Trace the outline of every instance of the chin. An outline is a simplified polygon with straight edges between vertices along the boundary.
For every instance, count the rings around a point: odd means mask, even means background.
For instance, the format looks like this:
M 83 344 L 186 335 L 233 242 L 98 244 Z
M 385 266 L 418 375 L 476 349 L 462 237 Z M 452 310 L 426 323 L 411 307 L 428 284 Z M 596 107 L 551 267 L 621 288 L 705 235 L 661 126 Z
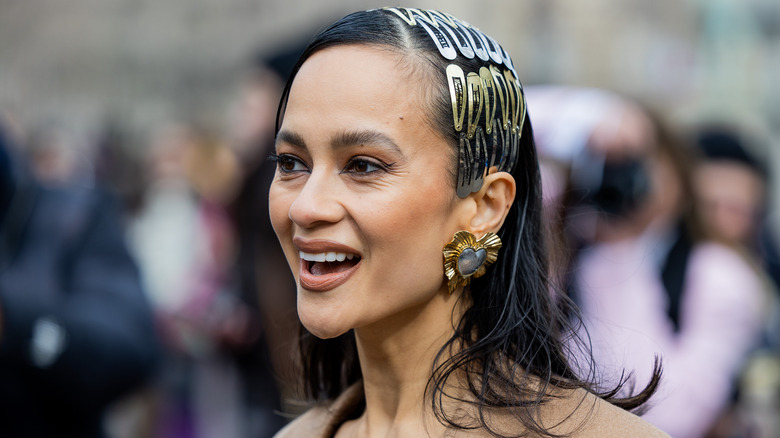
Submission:
M 320 339 L 330 339 L 335 338 L 349 331 L 349 328 L 337 327 L 328 326 L 320 324 L 313 324 L 303 323 L 303 326 L 313 335 Z
M 313 335 L 321 339 L 330 339 L 335 338 L 349 331 L 352 327 L 344 323 L 344 318 L 340 318 L 334 312 L 330 312 L 323 306 L 314 306 L 308 310 L 303 306 L 299 305 L 298 310 L 299 318 L 303 326 Z

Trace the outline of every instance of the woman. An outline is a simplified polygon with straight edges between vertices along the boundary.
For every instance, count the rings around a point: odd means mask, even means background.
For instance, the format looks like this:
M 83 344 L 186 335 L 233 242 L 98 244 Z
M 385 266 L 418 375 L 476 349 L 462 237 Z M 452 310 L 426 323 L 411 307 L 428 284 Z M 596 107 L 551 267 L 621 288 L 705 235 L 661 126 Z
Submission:
M 615 406 L 634 408 L 647 399 L 656 382 L 635 398 L 615 399 L 612 392 L 599 399 L 574 373 L 562 337 L 569 332 L 545 281 L 547 269 L 540 220 L 540 190 L 536 157 L 520 84 L 506 52 L 484 33 L 444 13 L 393 8 L 354 13 L 319 34 L 304 52 L 287 84 L 278 116 L 276 148 L 277 173 L 270 190 L 270 217 L 298 285 L 298 314 L 305 329 L 301 344 L 306 393 L 321 403 L 280 432 L 280 437 L 463 436 L 664 436 L 659 431 Z

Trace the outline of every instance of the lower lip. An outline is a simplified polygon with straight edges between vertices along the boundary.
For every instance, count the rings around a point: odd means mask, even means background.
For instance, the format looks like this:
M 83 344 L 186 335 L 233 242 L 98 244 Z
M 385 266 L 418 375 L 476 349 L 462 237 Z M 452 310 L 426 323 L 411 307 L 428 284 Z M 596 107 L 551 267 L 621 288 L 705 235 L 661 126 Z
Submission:
M 361 266 L 362 260 L 347 270 L 341 272 L 323 275 L 314 275 L 305 268 L 307 262 L 300 260 L 300 285 L 305 289 L 316 292 L 325 292 L 333 289 L 345 283 L 357 270 Z

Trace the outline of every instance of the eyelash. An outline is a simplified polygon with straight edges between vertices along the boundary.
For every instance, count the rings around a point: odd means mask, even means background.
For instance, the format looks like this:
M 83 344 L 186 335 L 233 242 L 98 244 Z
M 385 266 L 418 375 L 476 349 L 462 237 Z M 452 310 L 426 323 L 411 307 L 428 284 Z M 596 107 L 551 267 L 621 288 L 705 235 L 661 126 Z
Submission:
M 340 173 L 347 174 L 352 174 L 359 177 L 382 171 L 387 172 L 395 163 L 385 163 L 379 160 L 356 156 L 349 159 L 349 160 Z M 277 169 L 284 174 L 291 174 L 303 171 L 310 171 L 309 167 L 299 158 L 289 154 L 270 154 L 269 159 L 277 164 Z M 354 170 L 355 166 L 359 164 L 375 167 L 377 169 L 361 171 Z M 282 167 L 286 164 L 299 164 L 306 169 L 286 169 Z
M 288 154 L 274 154 L 269 155 L 269 159 L 274 162 L 275 162 L 279 171 L 284 174 L 289 174 L 304 171 L 300 169 L 285 169 L 282 167 L 286 164 L 291 164 L 295 165 L 296 163 L 301 165 L 305 168 L 305 172 L 309 170 L 308 166 L 300 159 L 292 155 Z
M 366 158 L 367 157 L 353 157 L 348 162 L 341 173 L 350 173 L 358 176 L 365 175 L 369 175 L 380 171 L 387 172 L 392 167 L 394 163 L 385 163 L 379 160 Z M 351 168 L 354 169 L 358 163 L 377 168 L 372 170 L 359 171 L 355 170 L 347 170 Z

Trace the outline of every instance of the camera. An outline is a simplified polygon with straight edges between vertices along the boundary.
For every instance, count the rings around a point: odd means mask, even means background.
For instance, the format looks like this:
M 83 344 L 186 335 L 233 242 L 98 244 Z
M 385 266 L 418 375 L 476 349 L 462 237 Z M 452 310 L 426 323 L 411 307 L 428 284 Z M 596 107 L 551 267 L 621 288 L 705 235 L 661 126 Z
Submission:
M 570 179 L 572 187 L 575 204 L 589 206 L 611 217 L 619 218 L 627 216 L 633 212 L 644 202 L 651 190 L 650 176 L 645 161 L 638 157 L 625 157 L 618 159 L 608 159 L 604 156 L 598 155 L 590 151 L 585 151 L 572 162 Z

